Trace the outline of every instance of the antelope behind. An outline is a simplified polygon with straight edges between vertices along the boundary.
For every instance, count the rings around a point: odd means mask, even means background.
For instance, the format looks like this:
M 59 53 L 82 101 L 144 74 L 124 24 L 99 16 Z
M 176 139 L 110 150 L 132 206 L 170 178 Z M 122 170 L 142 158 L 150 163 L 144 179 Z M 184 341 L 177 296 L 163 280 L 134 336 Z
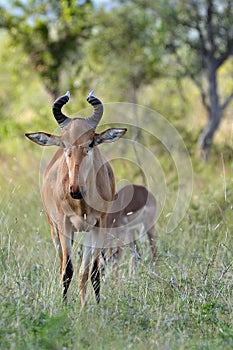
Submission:
M 135 231 L 139 226 L 139 224 L 143 224 L 142 231 L 140 232 L 146 232 L 148 237 L 152 256 L 152 261 L 155 262 L 157 258 L 157 251 L 155 245 L 154 238 L 156 215 L 156 200 L 152 193 L 147 190 L 144 186 L 136 185 L 126 185 L 119 190 L 115 195 L 115 199 L 111 207 L 111 211 L 107 217 L 107 226 L 110 230 L 113 242 L 113 246 L 117 247 L 117 252 L 113 255 L 116 261 L 116 265 L 118 266 L 121 253 L 124 245 L 129 245 L 133 253 L 133 268 L 138 257 L 140 256 L 138 247 L 136 243 Z
M 83 237 L 83 253 L 81 265 L 79 271 L 79 283 L 82 306 L 86 301 L 86 285 L 90 275 L 97 303 L 100 299 L 100 269 L 99 262 L 100 250 L 104 246 L 106 221 L 106 215 L 113 199 L 115 191 L 114 175 L 111 166 L 102 156 L 97 146 L 102 143 L 115 142 L 126 133 L 126 129 L 120 128 L 111 128 L 97 135 L 95 130 L 103 114 L 103 105 L 100 100 L 95 97 L 93 90 L 86 99 L 94 108 L 93 114 L 87 118 L 70 118 L 63 114 L 61 109 L 68 101 L 70 96 L 69 92 L 57 99 L 52 106 L 53 114 L 61 129 L 61 137 L 43 132 L 25 134 L 32 141 L 43 146 L 50 146 L 54 145 L 59 148 L 48 165 L 43 175 L 42 197 L 48 221 L 51 227 L 53 241 L 59 257 L 63 288 L 63 298 L 67 300 L 67 293 L 73 274 L 73 268 L 71 256 L 74 232 L 84 232 Z

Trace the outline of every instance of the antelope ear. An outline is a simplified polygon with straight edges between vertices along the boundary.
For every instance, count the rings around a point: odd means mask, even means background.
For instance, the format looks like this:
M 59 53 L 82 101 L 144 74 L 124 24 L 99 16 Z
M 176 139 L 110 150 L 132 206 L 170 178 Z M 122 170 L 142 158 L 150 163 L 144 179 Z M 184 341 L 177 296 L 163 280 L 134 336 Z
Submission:
M 61 140 L 59 136 L 57 136 L 43 132 L 40 132 L 36 133 L 27 133 L 24 135 L 32 141 L 40 145 L 45 146 L 51 146 L 55 145 L 58 146 L 62 146 L 62 144 Z
M 111 128 L 99 134 L 95 134 L 95 144 L 93 145 L 97 145 L 103 143 L 109 143 L 114 142 L 118 140 L 126 133 L 127 129 L 125 128 Z

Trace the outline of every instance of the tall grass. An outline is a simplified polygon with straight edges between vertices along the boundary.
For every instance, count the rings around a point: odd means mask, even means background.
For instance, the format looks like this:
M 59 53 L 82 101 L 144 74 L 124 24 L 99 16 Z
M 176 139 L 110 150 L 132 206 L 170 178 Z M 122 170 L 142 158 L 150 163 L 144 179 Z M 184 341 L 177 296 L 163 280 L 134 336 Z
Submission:
M 156 269 L 151 265 L 149 248 L 146 240 L 140 244 L 141 256 L 135 276 L 129 275 L 129 257 L 130 251 L 126 249 L 121 259 L 119 275 L 117 279 L 110 265 L 107 270 L 106 280 L 102 283 L 101 300 L 100 306 L 96 304 L 90 287 L 88 291 L 88 304 L 83 310 L 80 304 L 76 269 L 70 289 L 68 306 L 61 302 L 61 287 L 58 263 L 50 235 L 50 230 L 45 218 L 41 202 L 38 183 L 38 164 L 35 160 L 30 172 L 13 161 L 7 165 L 8 173 L 2 167 L 1 173 L 0 252 L 1 300 L 0 349 L 146 349 L 232 349 L 233 343 L 232 316 L 233 292 L 232 268 L 233 264 L 232 250 L 232 211 L 233 195 L 230 189 L 224 192 L 220 177 L 211 184 L 207 181 L 213 169 L 203 171 L 203 177 L 195 180 L 194 196 L 187 214 L 179 226 L 171 233 L 164 232 L 162 216 L 157 224 L 156 239 L 159 255 L 158 265 Z M 79 266 L 78 245 L 76 241 L 74 249 L 74 265 Z

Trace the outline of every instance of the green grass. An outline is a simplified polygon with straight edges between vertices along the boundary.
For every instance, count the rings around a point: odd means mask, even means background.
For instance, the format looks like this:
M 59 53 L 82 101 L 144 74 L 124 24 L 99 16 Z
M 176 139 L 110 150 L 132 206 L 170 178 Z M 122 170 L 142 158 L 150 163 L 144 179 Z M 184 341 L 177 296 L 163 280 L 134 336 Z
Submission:
M 121 260 L 120 275 L 116 278 L 110 266 L 107 270 L 106 280 L 102 283 L 101 304 L 96 306 L 91 288 L 88 291 L 88 305 L 82 310 L 80 303 L 77 279 L 77 268 L 71 285 L 68 306 L 61 303 L 61 287 L 58 263 L 50 235 L 50 230 L 45 218 L 40 197 L 38 181 L 38 165 L 36 161 L 30 172 L 21 166 L 21 161 L 6 160 L 6 167 L 1 167 L 0 255 L 1 297 L 0 342 L 0 349 L 117 349 L 212 349 L 233 349 L 232 310 L 233 299 L 232 212 L 233 194 L 230 189 L 230 170 L 226 173 L 229 183 L 229 189 L 224 193 L 221 177 L 215 177 L 211 184 L 208 179 L 213 170 L 209 165 L 195 181 L 194 195 L 187 214 L 179 226 L 171 233 L 164 232 L 162 216 L 158 223 L 156 232 L 159 261 L 156 271 L 152 266 L 147 241 L 141 244 L 142 258 L 139 262 L 136 276 L 129 276 L 129 250 L 126 251 Z M 74 259 L 76 267 L 79 263 L 77 242 L 74 248 Z

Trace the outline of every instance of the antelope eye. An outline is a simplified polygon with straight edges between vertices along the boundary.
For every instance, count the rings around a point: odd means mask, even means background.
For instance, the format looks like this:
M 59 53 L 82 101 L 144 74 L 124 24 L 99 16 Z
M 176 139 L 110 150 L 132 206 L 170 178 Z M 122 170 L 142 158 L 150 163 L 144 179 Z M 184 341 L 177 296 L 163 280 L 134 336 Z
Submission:
M 94 146 L 94 138 L 90 144 L 89 143 L 89 148 L 93 148 Z

